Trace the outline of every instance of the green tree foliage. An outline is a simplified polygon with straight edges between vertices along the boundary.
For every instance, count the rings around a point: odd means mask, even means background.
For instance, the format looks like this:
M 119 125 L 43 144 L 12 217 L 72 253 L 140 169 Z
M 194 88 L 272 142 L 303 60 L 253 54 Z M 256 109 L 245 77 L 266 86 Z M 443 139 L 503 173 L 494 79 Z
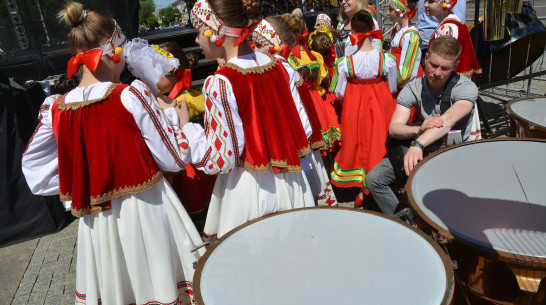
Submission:
M 149 16 L 146 23 L 147 23 L 148 27 L 158 27 L 159 25 L 158 18 L 153 15 L 152 15 L 150 16 Z
M 163 24 L 169 25 L 173 23 L 179 19 L 182 14 L 181 13 L 178 9 L 170 7 L 166 8 L 164 8 L 159 11 L 161 17 L 163 22 Z
M 155 4 L 153 0 L 139 0 L 139 24 L 147 24 L 148 26 L 152 26 L 149 22 L 150 20 L 150 16 L 153 16 L 153 14 L 156 8 Z M 157 23 L 157 18 L 155 20 Z

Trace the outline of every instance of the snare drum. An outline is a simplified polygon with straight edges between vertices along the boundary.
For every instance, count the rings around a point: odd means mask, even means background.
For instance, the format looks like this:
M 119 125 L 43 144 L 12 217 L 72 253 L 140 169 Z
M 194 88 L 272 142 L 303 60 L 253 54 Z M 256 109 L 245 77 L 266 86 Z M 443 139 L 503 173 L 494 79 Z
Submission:
M 438 242 L 448 243 L 452 258 L 457 260 L 467 286 L 475 295 L 498 304 L 542 304 L 544 295 L 540 283 L 546 276 L 546 140 L 515 138 L 507 138 L 463 143 L 452 146 L 432 154 L 419 163 L 410 175 L 406 188 L 410 204 L 417 214 L 436 233 Z
M 510 136 L 537 138 L 546 138 L 546 97 L 542 96 L 531 97 L 521 98 L 513 100 L 506 105 L 506 109 L 510 119 Z
M 292 210 L 262 217 L 232 230 L 215 243 L 198 262 L 194 278 L 194 291 L 197 305 L 222 305 L 226 304 L 261 305 L 295 304 L 300 305 L 333 304 L 413 304 L 426 305 L 450 304 L 454 288 L 453 272 L 449 258 L 434 241 L 420 231 L 398 220 L 372 212 L 342 208 L 324 208 L 317 207 Z

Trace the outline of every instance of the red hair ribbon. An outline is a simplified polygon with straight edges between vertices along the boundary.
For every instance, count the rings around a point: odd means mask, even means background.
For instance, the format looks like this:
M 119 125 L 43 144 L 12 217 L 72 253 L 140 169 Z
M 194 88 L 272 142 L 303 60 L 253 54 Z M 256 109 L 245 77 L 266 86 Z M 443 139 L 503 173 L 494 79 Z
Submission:
M 257 26 L 258 26 L 259 22 L 255 22 L 255 23 L 247 27 L 243 28 L 240 36 L 237 40 L 233 46 L 235 47 L 242 43 L 247 37 L 249 34 L 253 34 L 252 33 Z
M 183 70 L 180 69 L 176 71 L 175 76 L 179 78 L 179 80 L 175 85 L 169 94 L 168 97 L 173 99 L 177 97 L 180 92 L 185 88 L 185 89 L 189 90 L 191 87 L 192 80 L 191 69 L 187 69 Z
M 313 55 L 309 49 L 308 44 L 309 33 L 308 29 L 306 29 L 303 34 L 300 35 L 296 37 L 297 44 L 296 45 L 292 50 L 291 54 L 298 58 L 299 59 L 301 59 L 301 52 L 300 47 L 304 47 L 303 48 L 307 54 L 311 61 L 316 61 L 316 57 Z
M 74 73 L 78 70 L 81 65 L 85 65 L 90 71 L 95 72 L 100 62 L 102 55 L 103 51 L 100 49 L 92 49 L 85 52 L 80 52 L 75 55 L 68 61 L 67 68 L 67 76 L 70 80 Z
M 349 35 L 352 45 L 356 45 L 360 42 L 367 37 L 369 37 L 383 40 L 383 36 L 381 30 L 375 30 L 375 31 L 364 33 L 354 33 Z

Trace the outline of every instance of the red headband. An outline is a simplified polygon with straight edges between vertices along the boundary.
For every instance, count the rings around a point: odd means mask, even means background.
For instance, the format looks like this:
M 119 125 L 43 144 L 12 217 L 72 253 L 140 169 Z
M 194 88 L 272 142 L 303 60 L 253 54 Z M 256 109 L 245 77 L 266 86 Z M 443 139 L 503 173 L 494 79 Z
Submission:
M 361 41 L 367 37 L 369 37 L 383 40 L 383 35 L 381 31 L 382 30 L 375 30 L 375 31 L 364 33 L 354 33 L 349 35 L 352 45 L 356 45 L 361 42 Z

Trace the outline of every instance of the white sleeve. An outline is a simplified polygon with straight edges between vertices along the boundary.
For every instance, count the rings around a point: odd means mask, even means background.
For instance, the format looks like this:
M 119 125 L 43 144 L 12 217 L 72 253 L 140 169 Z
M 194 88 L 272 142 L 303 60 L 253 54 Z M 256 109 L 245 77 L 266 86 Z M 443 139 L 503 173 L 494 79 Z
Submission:
M 344 97 L 345 90 L 347 85 L 348 72 L 347 68 L 346 59 L 345 57 L 340 59 L 336 67 L 333 79 L 330 88 L 330 92 L 334 93 L 338 100 L 342 101 Z
M 39 123 L 24 152 L 22 158 L 22 170 L 30 189 L 33 194 L 46 196 L 59 194 L 58 161 L 58 155 L 56 138 L 53 132 L 51 111 L 50 107 L 59 96 L 51 96 L 46 98 L 39 112 Z
M 124 105 L 132 114 L 148 147 L 159 167 L 164 170 L 174 172 L 179 171 L 184 168 L 189 161 L 189 147 L 187 139 L 184 137 L 178 125 L 178 118 L 174 109 L 168 109 L 164 112 L 146 84 L 142 81 L 136 80 L 128 87 L 121 92 L 121 99 Z
M 230 83 L 224 76 L 218 75 L 214 75 L 208 77 L 205 81 L 203 93 L 205 101 L 205 130 L 199 124 L 189 123 L 182 128 L 183 133 L 189 140 L 192 164 L 200 170 L 208 174 L 221 174 L 231 172 L 233 168 L 237 166 L 241 155 L 245 145 L 243 124 L 238 112 L 238 106 Z
M 298 83 L 303 81 L 299 74 L 289 63 L 285 61 L 281 61 L 287 72 L 289 76 L 290 87 L 293 99 L 301 121 L 303 127 L 306 133 L 308 140 L 312 134 L 312 130 L 307 113 L 300 96 L 298 89 Z
M 385 69 L 387 81 L 390 90 L 392 94 L 395 94 L 398 90 L 398 69 L 396 61 L 396 59 L 390 56 L 393 56 L 385 54 Z
M 442 36 L 448 35 L 458 39 L 458 29 L 457 25 L 450 23 L 440 25 L 436 30 L 435 33 L 435 38 Z

